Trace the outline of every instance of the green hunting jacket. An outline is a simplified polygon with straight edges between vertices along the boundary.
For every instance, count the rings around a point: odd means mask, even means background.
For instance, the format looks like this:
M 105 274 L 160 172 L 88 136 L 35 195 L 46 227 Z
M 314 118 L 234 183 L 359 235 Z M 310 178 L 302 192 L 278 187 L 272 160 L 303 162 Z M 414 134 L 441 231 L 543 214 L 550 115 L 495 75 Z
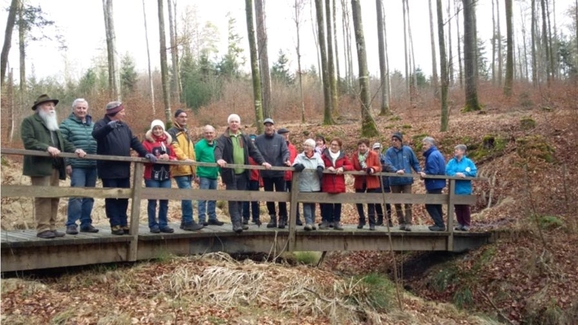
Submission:
M 97 146 L 96 141 L 92 136 L 92 132 L 94 127 L 94 123 L 91 116 L 87 114 L 85 122 L 84 122 L 72 113 L 61 123 L 59 128 L 63 137 L 70 142 L 77 148 L 81 148 L 88 154 L 96 154 L 96 148 Z M 69 158 L 65 160 L 66 165 L 70 165 L 74 168 L 96 168 L 96 160 L 88 159 L 81 159 Z
M 35 150 L 47 152 L 49 146 L 55 146 L 52 142 L 50 132 L 38 114 L 36 113 L 27 117 L 22 121 L 21 128 L 21 138 L 24 145 L 24 149 L 31 150 Z M 63 158 L 56 158 L 40 156 L 24 156 L 23 175 L 38 177 L 50 176 L 54 167 L 58 167 L 60 179 L 66 179 L 65 166 Z M 54 133 L 57 137 L 58 141 L 58 147 L 60 151 L 73 153 L 77 148 L 63 137 L 59 130 L 54 131 Z

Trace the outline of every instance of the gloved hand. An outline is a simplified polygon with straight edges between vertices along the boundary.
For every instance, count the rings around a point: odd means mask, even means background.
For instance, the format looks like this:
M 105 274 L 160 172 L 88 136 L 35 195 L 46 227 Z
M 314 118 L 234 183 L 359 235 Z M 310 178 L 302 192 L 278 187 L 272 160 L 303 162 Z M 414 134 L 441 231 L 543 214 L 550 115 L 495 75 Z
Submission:
M 302 164 L 297 164 L 293 166 L 295 169 L 295 171 L 300 172 L 302 172 L 305 168 L 306 167 Z
M 115 128 L 118 126 L 118 121 L 116 120 L 111 120 L 111 121 L 107 123 L 107 125 L 114 129 Z
M 156 163 L 157 161 L 157 157 L 154 155 L 150 153 L 147 153 L 145 156 L 145 158 L 149 160 L 152 163 Z
M 369 167 L 366 169 L 367 174 L 373 174 L 374 172 L 373 168 Z
M 317 175 L 319 178 L 321 180 L 323 176 L 323 172 L 324 168 L 322 166 L 318 166 L 316 170 L 317 174 Z

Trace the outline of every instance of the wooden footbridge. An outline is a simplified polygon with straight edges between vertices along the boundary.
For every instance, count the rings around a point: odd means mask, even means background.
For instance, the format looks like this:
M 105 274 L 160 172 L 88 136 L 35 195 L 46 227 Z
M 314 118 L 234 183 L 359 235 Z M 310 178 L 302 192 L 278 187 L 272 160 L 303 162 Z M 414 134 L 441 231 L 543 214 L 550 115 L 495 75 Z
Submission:
M 128 235 L 117 236 L 110 233 L 110 228 L 102 226 L 99 233 L 82 233 L 49 240 L 37 238 L 35 230 L 1 230 L 1 271 L 4 272 L 155 259 L 169 254 L 188 255 L 219 251 L 231 253 L 265 252 L 276 256 L 284 251 L 362 251 L 367 250 L 390 251 L 444 251 L 459 252 L 479 247 L 489 242 L 492 234 L 485 232 L 453 232 L 453 204 L 475 204 L 476 196 L 457 196 L 453 194 L 456 178 L 446 177 L 449 181 L 448 194 L 437 195 L 376 193 L 368 194 L 344 193 L 335 195 L 323 193 L 300 193 L 296 191 L 284 193 L 255 191 L 240 191 L 161 189 L 143 187 L 143 172 L 145 160 L 137 158 L 90 155 L 86 158 L 95 159 L 132 161 L 134 165 L 131 189 L 51 187 L 16 185 L 2 185 L 1 197 L 58 197 L 131 198 L 130 231 Z M 287 201 L 293 206 L 300 202 L 337 203 L 379 203 L 443 204 L 448 206 L 447 232 L 431 232 L 424 226 L 413 226 L 411 232 L 380 226 L 374 231 L 356 229 L 356 225 L 344 225 L 344 231 L 330 230 L 306 231 L 295 225 L 295 209 L 290 209 L 290 221 L 287 229 L 269 229 L 251 224 L 249 229 L 240 234 L 233 233 L 231 225 L 206 227 L 196 232 L 183 231 L 174 223 L 175 232 L 171 234 L 151 234 L 146 224 L 139 224 L 140 214 L 140 201 L 144 199 L 169 199 L 173 200 L 190 199 L 257 201 Z M 2 149 L 1 155 L 47 155 L 42 152 L 13 149 Z M 294 184 L 298 183 L 300 173 L 294 173 Z M 245 166 L 249 168 L 263 168 L 259 166 Z M 187 164 L 184 162 L 172 162 L 172 164 Z M 61 156 L 74 157 L 68 153 Z

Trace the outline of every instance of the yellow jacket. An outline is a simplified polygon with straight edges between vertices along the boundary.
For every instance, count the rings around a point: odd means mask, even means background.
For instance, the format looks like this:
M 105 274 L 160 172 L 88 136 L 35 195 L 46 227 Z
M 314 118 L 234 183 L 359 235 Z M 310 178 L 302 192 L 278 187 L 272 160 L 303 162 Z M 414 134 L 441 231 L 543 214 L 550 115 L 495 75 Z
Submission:
M 175 122 L 175 126 L 167 131 L 173 138 L 172 146 L 175 152 L 178 161 L 189 159 L 196 161 L 196 159 L 194 147 L 194 143 L 190 137 L 187 128 L 182 128 L 177 124 Z M 171 168 L 171 177 L 182 176 L 191 176 L 196 174 L 196 166 L 190 165 L 172 165 Z

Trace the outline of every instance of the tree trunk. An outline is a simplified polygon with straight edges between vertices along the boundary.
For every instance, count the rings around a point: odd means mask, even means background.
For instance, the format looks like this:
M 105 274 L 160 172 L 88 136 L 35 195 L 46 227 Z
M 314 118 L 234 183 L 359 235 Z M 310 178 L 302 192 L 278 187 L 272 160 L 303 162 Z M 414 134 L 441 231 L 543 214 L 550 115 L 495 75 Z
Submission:
M 464 30 L 464 55 L 465 77 L 465 94 L 466 102 L 465 111 L 476 111 L 481 110 L 478 100 L 477 89 L 477 81 L 476 74 L 477 68 L 476 49 L 475 18 L 475 12 L 473 2 L 473 0 L 463 0 Z
M 377 25 L 378 37 L 379 62 L 380 70 L 380 86 L 381 98 L 380 115 L 384 116 L 391 114 L 389 103 L 388 92 L 386 87 L 388 75 L 385 56 L 385 25 L 383 9 L 383 0 L 376 0 Z
M 253 20 L 253 5 L 252 0 L 245 0 L 246 8 L 246 14 L 247 28 L 250 51 L 251 68 L 253 85 L 254 106 L 257 129 L 257 134 L 261 134 L 263 131 L 263 112 L 261 104 L 262 102 L 261 93 L 261 84 L 257 53 L 257 46 L 255 38 L 255 30 Z
M 455 6 L 456 25 L 457 33 L 457 41 L 458 39 L 457 45 L 458 67 L 458 71 L 459 85 L 462 90 L 463 88 L 463 76 L 462 55 L 462 47 L 461 36 L 460 27 L 459 16 L 460 10 L 459 5 L 456 1 Z M 459 2 L 459 0 L 455 0 L 457 1 Z
M 15 24 L 16 14 L 18 12 L 19 4 L 19 0 L 12 0 L 9 10 L 6 26 L 5 33 L 5 37 L 2 49 L 1 56 L 1 78 L 0 80 L 3 85 L 5 80 L 8 58 L 9 53 L 11 46 L 11 42 L 13 30 Z
M 361 131 L 362 136 L 367 137 L 374 137 L 379 135 L 375 121 L 371 113 L 369 87 L 369 75 L 367 65 L 366 49 L 365 44 L 360 0 L 352 0 L 352 16 L 356 41 L 359 71 L 358 75 L 359 81 L 362 120 Z
M 113 99 L 120 100 L 121 98 L 119 79 L 119 73 L 117 64 L 116 41 L 114 22 L 113 5 L 113 0 L 103 0 L 104 18 L 105 22 L 106 38 L 107 47 L 108 69 L 109 93 L 109 97 Z
M 411 97 L 410 95 L 412 101 L 416 99 L 417 95 L 417 79 L 416 70 L 415 55 L 414 50 L 412 33 L 411 26 L 410 11 L 409 4 L 408 0 L 405 2 L 407 13 L 407 23 L 409 39 L 410 51 L 410 68 L 412 79 L 411 77 L 412 83 L 410 88 L 411 90 Z
M 180 96 L 179 68 L 178 48 L 177 43 L 176 18 L 176 9 L 173 14 L 173 9 L 172 0 L 167 0 L 168 11 L 169 17 L 169 33 L 171 50 L 171 57 L 172 69 L 170 86 L 171 90 L 171 94 L 173 99 L 176 103 L 181 103 Z
M 532 83 L 535 88 L 538 83 L 537 65 L 536 44 L 536 14 L 535 9 L 536 5 L 535 0 L 531 0 L 531 49 L 532 71 Z
M 410 101 L 411 99 L 411 94 L 410 90 L 411 82 L 411 78 L 409 74 L 409 56 L 407 29 L 407 15 L 405 3 L 408 0 L 402 0 L 403 14 L 403 25 L 404 47 L 404 59 L 405 75 L 405 79 L 406 93 L 410 94 Z
M 344 51 L 345 61 L 345 72 L 347 89 L 349 90 L 352 88 L 353 80 L 353 68 L 352 55 L 351 28 L 349 7 L 346 0 L 341 0 L 342 9 L 343 25 L 343 33 L 345 40 Z
M 337 32 L 337 25 L 336 14 L 337 10 L 336 5 L 336 0 L 332 0 L 332 9 L 333 31 L 333 40 L 335 49 L 334 52 L 335 61 L 336 73 L 336 79 L 337 85 L 339 85 L 340 75 L 339 51 Z M 339 87 L 335 88 L 339 90 Z
M 24 4 L 20 0 L 18 13 L 19 17 L 18 23 L 19 39 L 19 83 L 19 99 L 21 104 L 23 105 L 26 91 L 26 68 L 25 64 L 26 58 L 26 45 L 25 41 L 26 35 L 26 28 L 24 20 Z
M 333 42 L 333 38 L 334 22 L 332 21 L 331 4 L 331 0 L 325 0 L 326 19 L 327 43 L 327 51 L 328 75 L 330 84 L 331 98 L 332 120 L 334 116 L 338 116 L 338 103 L 337 80 L 335 74 L 334 54 L 336 50 L 336 48 L 334 52 Z
M 14 84 L 13 69 L 11 68 L 8 75 L 7 94 L 8 100 L 8 104 L 10 108 L 9 115 L 9 120 L 10 122 L 8 126 L 8 141 L 11 143 L 14 137 L 14 132 L 16 123 L 15 122 L 15 109 L 14 88 Z
M 495 87 L 496 83 L 495 59 L 496 55 L 496 29 L 495 8 L 495 0 L 492 0 L 491 4 L 492 6 L 492 37 L 491 41 L 492 45 L 491 71 L 492 75 L 492 83 Z
M 437 69 L 437 58 L 435 46 L 434 26 L 433 19 L 432 4 L 431 0 L 428 0 L 429 11 L 430 33 L 431 57 L 432 55 L 432 79 L 433 93 L 435 99 L 439 94 L 439 89 Z
M 501 27 L 500 20 L 500 7 L 499 0 L 496 0 L 497 22 L 498 54 L 498 86 L 502 86 L 503 64 L 503 59 L 502 54 L 503 56 L 502 43 Z
M 300 33 L 300 21 L 301 11 L 304 5 L 303 0 L 295 0 L 294 5 L 294 19 L 296 30 L 296 47 L 298 70 L 298 78 L 300 95 L 301 105 L 301 122 L 305 124 L 305 108 L 303 90 L 302 75 L 301 56 Z
M 158 15 L 159 23 L 160 45 L 161 74 L 161 79 L 162 85 L 165 114 L 166 121 L 171 121 L 172 117 L 170 103 L 170 95 L 169 88 L 167 56 L 166 41 L 165 32 L 164 15 L 163 0 L 158 0 Z
M 549 41 L 549 59 L 548 63 L 550 64 L 550 69 L 552 78 L 555 79 L 557 78 L 556 64 L 554 63 L 558 60 L 556 60 L 556 54 L 555 56 L 556 51 L 554 51 L 556 40 L 555 41 L 556 35 L 552 36 L 552 29 L 550 20 L 550 16 L 549 3 L 548 1 L 545 2 L 546 8 L 546 13 L 548 29 L 547 28 L 548 34 L 547 34 Z
M 447 131 L 449 118 L 447 101 L 447 97 L 449 84 L 449 80 L 447 70 L 447 60 L 445 47 L 444 24 L 442 2 L 442 0 L 437 0 L 437 15 L 438 35 L 438 39 L 440 54 L 440 63 L 441 85 L 441 124 L 440 131 L 444 132 Z
M 545 55 L 546 75 L 548 88 L 551 84 L 551 72 L 549 63 L 550 61 L 549 55 L 550 53 L 548 44 L 549 44 L 548 38 L 547 25 L 546 13 L 545 2 L 544 0 L 541 0 L 542 20 L 542 28 L 543 48 Z
M 152 74 L 151 68 L 150 49 L 148 35 L 147 21 L 146 14 L 145 0 L 142 0 L 143 8 L 144 27 L 145 31 L 146 48 L 147 52 L 148 75 L 149 85 L 151 95 L 151 99 L 152 111 L 154 117 L 156 114 L 155 100 L 154 89 Z
M 504 94 L 508 97 L 512 96 L 512 91 L 514 68 L 514 57 L 513 52 L 514 48 L 513 43 L 514 41 L 513 36 L 512 13 L 512 0 L 505 0 L 506 23 L 507 33 L 507 46 L 506 67 L 506 71 L 504 87 Z
M 329 125 L 333 124 L 332 116 L 331 89 L 330 81 L 329 76 L 328 64 L 326 46 L 326 40 L 324 28 L 324 16 L 323 5 L 322 0 L 315 0 L 316 16 L 317 23 L 318 41 L 320 52 L 321 59 L 322 77 L 323 82 L 324 104 L 324 114 L 323 125 Z
M 451 0 L 448 0 L 447 14 L 448 18 L 448 46 L 449 56 L 447 56 L 448 70 L 449 83 L 452 85 L 454 84 L 454 72 L 453 55 L 452 34 L 452 30 L 451 25 L 453 24 L 449 23 L 449 19 L 450 20 L 452 15 L 451 12 Z M 459 38 L 456 42 L 460 42 Z
M 256 29 L 257 31 L 257 46 L 262 92 L 262 104 L 263 116 L 272 117 L 273 115 L 271 104 L 271 83 L 268 54 L 268 40 L 266 26 L 266 14 L 264 6 L 265 5 L 263 0 L 255 0 Z

